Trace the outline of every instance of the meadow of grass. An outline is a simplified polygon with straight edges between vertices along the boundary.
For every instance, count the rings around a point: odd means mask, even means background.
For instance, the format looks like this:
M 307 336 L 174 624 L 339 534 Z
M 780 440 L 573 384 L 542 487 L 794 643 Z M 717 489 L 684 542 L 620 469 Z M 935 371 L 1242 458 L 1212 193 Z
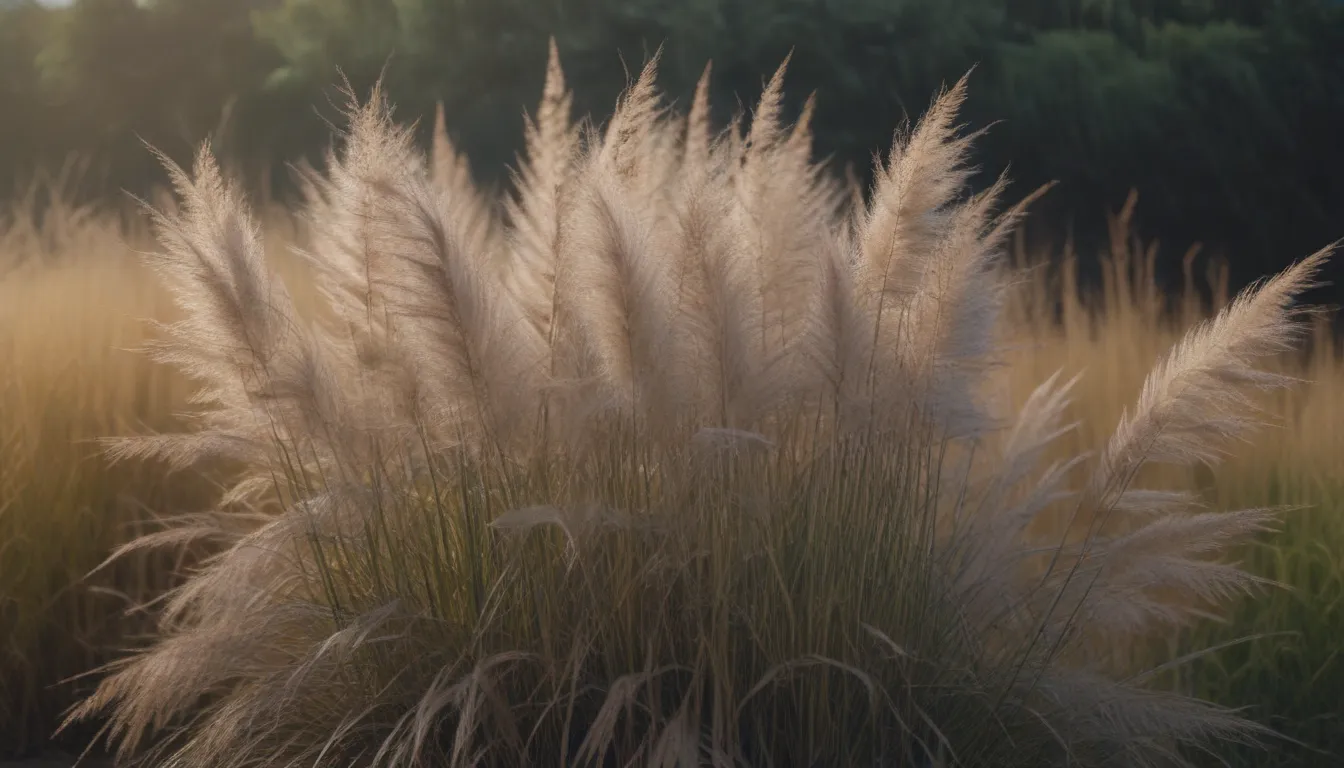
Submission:
M 1342 369 L 1326 334 L 1306 361 L 1281 349 L 1282 318 L 1260 305 L 1261 343 L 1216 361 L 1224 383 L 1278 384 L 1252 375 L 1248 364 L 1311 381 L 1255 395 L 1270 423 L 1214 469 L 1188 459 L 1215 446 L 1167 444 L 1168 467 L 1116 450 L 1123 412 L 1132 430 L 1145 377 L 1209 308 L 1188 297 L 1168 307 L 1120 218 L 1101 297 L 1085 307 L 1071 272 L 1038 271 L 1004 295 L 1001 322 L 961 286 L 995 297 L 988 261 L 1002 240 L 981 201 L 956 202 L 965 145 L 949 139 L 955 99 L 944 99 L 905 146 L 847 240 L 827 207 L 843 198 L 802 160 L 804 132 L 779 132 L 766 97 L 748 143 L 714 140 L 693 112 L 684 139 L 659 122 L 649 82 L 624 101 L 615 129 L 583 155 L 554 71 L 504 241 L 445 145 L 425 169 L 376 104 L 354 109 L 351 136 L 329 180 L 313 178 L 310 237 L 276 216 L 257 228 L 207 161 L 181 182 L 182 217 L 165 219 L 163 271 L 184 312 L 130 253 L 147 235 L 115 218 L 59 210 L 36 229 L 17 215 L 0 236 L 0 335 L 10 371 L 0 408 L 0 598 L 7 631 L 5 744 L 37 740 L 84 688 L 50 685 L 105 661 L 152 625 L 126 608 L 178 583 L 178 556 L 135 551 L 86 582 L 80 578 L 156 518 L 201 508 L 209 485 L 190 468 L 241 464 L 223 514 L 180 519 L 165 538 L 223 550 L 153 614 L 160 639 L 112 676 L 86 713 L 109 712 L 129 752 L 152 730 L 168 765 L 384 764 L 548 764 L 539 754 L 684 766 L 705 757 L 738 764 L 1040 765 L 1069 753 L 1081 764 L 1162 764 L 1172 746 L 1255 734 L 1225 712 L 1144 691 L 1173 689 L 1231 707 L 1318 746 L 1339 749 L 1341 590 Z M 892 359 L 841 330 L 848 321 L 908 352 L 912 337 L 869 324 L 840 257 L 816 277 L 842 297 L 827 323 L 798 312 L 821 305 L 805 280 L 758 274 L 731 254 L 769 236 L 782 253 L 800 244 L 844 258 L 902 255 L 906 320 L 950 346 Z M 1080 592 L 1065 578 L 1031 591 L 1016 565 L 1053 540 L 1069 515 L 1054 493 L 1118 469 L 1091 462 L 1051 473 L 1051 463 L 1105 450 L 1138 484 L 1090 510 L 1120 509 L 1171 548 L 1134 553 L 1123 535 L 1093 535 L 1091 556 L 1111 562 Z M 1241 551 L 1251 573 L 1286 582 L 1236 599 L 1236 576 L 1184 558 L 1269 519 L 1234 515 L 1181 528 L 1196 500 L 1217 511 L 1302 504 Z M 671 294 L 698 300 L 680 316 L 653 289 L 679 285 L 652 273 L 627 281 L 605 258 L 638 272 L 651 230 L 702 261 Z M 1235 392 L 1180 402 L 1203 422 L 1171 427 L 1203 442 L 1244 435 Z M 86 438 L 196 429 L 185 441 L 135 444 L 181 464 L 108 462 Z M 289 242 L 311 249 L 316 263 L 285 272 L 300 304 L 320 293 L 334 312 L 312 327 L 265 271 Z M 166 352 L 196 380 L 128 351 L 149 338 L 140 317 L 186 321 Z M 1251 634 L 1265 634 L 1154 676 L 1150 690 L 1123 684 L 1125 674 Z M 981 415 L 980 380 L 1018 420 L 1010 438 Z M 1167 627 L 1209 601 L 1231 607 L 1231 623 Z M 766 355 L 729 343 L 733 326 L 755 330 Z M 1271 751 L 1310 766 L 1329 759 L 1269 740 Z M 659 229 L 658 188 L 681 189 L 666 205 L 676 236 Z M 835 376 L 878 366 L 884 381 Z M 1192 492 L 1197 498 L 1131 493 L 1135 488 Z M 792 337 L 813 339 L 812 356 L 788 345 Z M 1051 620 L 1060 602 L 1084 620 Z M 965 316 L 931 311 L 954 297 Z M 667 147 L 682 142 L 691 161 L 673 161 Z M 662 360 L 636 343 L 671 344 Z M 659 323 L 698 343 L 677 346 Z M 1083 371 L 1065 398 L 1057 386 Z M 1236 753 L 1257 765 L 1269 752 Z
M 110 659 L 111 646 L 125 631 L 149 631 L 153 624 L 121 613 L 167 587 L 162 568 L 137 567 L 128 561 L 87 582 L 83 578 L 150 515 L 166 513 L 175 505 L 197 505 L 210 497 L 191 492 L 189 484 L 144 466 L 108 467 L 95 440 L 136 430 L 174 428 L 172 413 L 185 407 L 188 389 L 177 373 L 150 363 L 132 349 L 146 340 L 142 317 L 168 308 L 164 296 L 127 251 L 119 219 L 58 207 L 47 212 L 44 226 L 36 227 L 26 209 L 15 213 L 0 234 L 0 353 L 5 373 L 0 383 L 0 626 L 4 626 L 0 661 L 0 751 L 23 751 L 42 744 L 44 735 L 79 688 L 65 680 Z
M 82 674 L 115 658 L 117 652 L 154 628 L 153 619 L 135 608 L 173 585 L 183 558 L 148 552 L 90 575 L 116 548 L 139 535 L 159 528 L 162 519 L 199 509 L 218 496 L 219 480 L 197 471 L 165 473 L 161 467 L 107 461 L 100 439 L 181 429 L 192 387 L 175 369 L 149 361 L 142 350 L 154 335 L 146 320 L 171 321 L 176 316 L 170 298 L 141 263 L 136 251 L 153 247 L 152 233 L 136 217 L 67 205 L 63 178 L 35 185 L 30 195 L 0 218 L 0 352 L 4 374 L 0 382 L 0 658 L 0 757 L 42 751 L 65 709 L 92 689 Z M 277 218 L 272 226 L 279 240 L 286 223 Z
M 1288 737 L 1266 750 L 1233 749 L 1219 755 L 1236 766 L 1315 766 L 1344 762 L 1344 590 L 1344 410 L 1344 365 L 1329 317 L 1321 315 L 1308 345 L 1275 361 L 1276 369 L 1304 383 L 1263 398 L 1269 427 L 1236 448 L 1221 467 L 1163 468 L 1154 473 L 1161 485 L 1198 492 L 1209 509 L 1288 506 L 1276 530 L 1262 534 L 1235 554 L 1249 571 L 1281 586 L 1267 586 L 1194 627 L 1119 650 L 1140 664 L 1185 657 L 1201 649 L 1219 648 L 1161 676 L 1162 683 L 1229 706 L 1240 707 Z M 1087 375 L 1075 389 L 1071 415 L 1080 427 L 1054 446 L 1063 456 L 1102 446 L 1125 406 L 1137 397 L 1149 366 L 1175 344 L 1184 330 L 1227 303 L 1226 277 L 1217 261 L 1196 269 L 1195 251 L 1185 253 L 1182 285 L 1158 285 L 1154 260 L 1164 256 L 1134 239 L 1128 227 L 1134 199 L 1113 220 L 1111 250 L 1101 255 L 1101 282 L 1082 286 L 1071 254 L 1054 270 L 1031 268 L 1009 310 L 1017 341 L 1006 370 L 1018 401 L 1042 377 L 1058 369 Z M 1017 262 L 1025 267 L 1041 262 L 1018 251 Z

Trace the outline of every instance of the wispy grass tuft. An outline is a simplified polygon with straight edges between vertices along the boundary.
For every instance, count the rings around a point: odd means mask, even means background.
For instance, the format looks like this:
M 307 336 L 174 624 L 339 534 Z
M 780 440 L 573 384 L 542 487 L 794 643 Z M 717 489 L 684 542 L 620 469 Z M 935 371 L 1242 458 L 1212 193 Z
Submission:
M 1192 499 L 1135 485 L 1146 464 L 1216 462 L 1217 446 L 1249 434 L 1242 391 L 1286 384 L 1258 366 L 1295 338 L 1290 296 L 1310 283 L 1325 254 L 1316 254 L 1246 295 L 1172 351 L 1100 454 L 1050 463 L 1047 450 L 1072 428 L 1065 415 L 1074 381 L 1048 377 L 1016 414 L 985 395 L 995 369 L 1006 285 L 997 260 L 1020 207 L 997 212 L 1002 183 L 975 197 L 964 194 L 970 139 L 955 122 L 966 81 L 940 95 L 914 131 L 898 137 L 865 204 L 811 160 L 807 117 L 790 129 L 778 120 L 784 67 L 768 83 L 746 131 L 709 132 L 702 88 L 686 119 L 673 116 L 654 86 L 656 58 L 622 97 L 605 129 L 573 124 L 555 53 L 515 195 L 495 222 L 442 141 L 424 158 L 378 94 L 349 108 L 349 129 L 326 177 L 309 174 L 311 243 L 306 254 L 329 310 L 310 322 L 265 262 L 259 226 L 207 150 L 190 171 L 170 166 L 182 207 L 156 215 L 163 251 L 152 258 L 185 312 L 155 351 L 199 382 L 194 430 L 117 444 L 116 456 L 156 457 L 178 467 L 227 460 L 247 467 L 218 513 L 130 548 L 209 535 L 232 543 L 165 600 L 158 643 L 118 664 L 70 722 L 103 712 L 122 754 L 163 766 L 388 765 L 1168 765 L 1224 742 L 1254 742 L 1266 732 L 1236 713 L 1126 679 L 1088 649 L 1089 634 L 1148 636 L 1248 587 L 1253 579 L 1216 559 L 1229 544 L 1272 523 L 1270 512 L 1191 512 Z M 1061 516 L 1086 521 L 1084 536 L 1060 538 L 1036 523 Z M 268 513 L 253 529 L 227 524 L 235 506 Z

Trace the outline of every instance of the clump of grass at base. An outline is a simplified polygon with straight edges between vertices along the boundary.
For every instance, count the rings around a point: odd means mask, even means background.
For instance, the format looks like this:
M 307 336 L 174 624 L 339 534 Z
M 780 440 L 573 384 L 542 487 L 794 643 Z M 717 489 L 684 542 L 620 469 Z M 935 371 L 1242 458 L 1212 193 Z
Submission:
M 574 127 L 555 56 L 505 226 L 469 185 L 445 140 L 428 163 L 378 97 L 351 109 L 351 128 L 326 177 L 309 174 L 310 260 L 332 313 L 322 324 L 304 322 L 263 261 L 259 233 L 238 193 L 203 151 L 192 174 L 173 168 L 183 213 L 158 217 L 165 252 L 153 258 L 187 314 L 160 353 L 202 383 L 196 431 L 120 444 L 119 457 L 153 456 L 177 466 L 227 457 L 251 468 L 223 501 L 261 504 L 271 516 L 169 596 L 157 645 L 119 665 L 74 718 L 107 711 L 121 753 L 170 766 L 375 765 L 1167 765 L 1186 751 L 1265 735 L 1232 712 L 1113 676 L 1083 640 L 1094 633 L 1144 634 L 1192 618 L 1185 604 L 1227 598 L 1252 583 L 1241 571 L 1207 558 L 1274 521 L 1268 510 L 1189 513 L 1187 497 L 1135 487 L 1131 478 L 1149 462 L 1215 461 L 1217 447 L 1253 427 L 1245 389 L 1288 383 L 1253 366 L 1297 337 L 1290 298 L 1309 283 L 1325 254 L 1306 259 L 1195 332 L 1157 370 L 1100 455 L 1045 465 L 1041 454 L 1070 427 L 1061 419 L 1073 383 L 1048 377 L 1017 414 L 995 413 L 981 393 L 994 363 L 1004 283 L 994 261 L 1021 207 L 994 214 L 1001 187 L 966 198 L 968 141 L 954 123 L 965 83 L 940 96 L 919 126 L 896 143 L 863 207 L 811 160 L 807 116 L 789 131 L 778 123 L 783 68 L 768 85 L 746 132 L 710 133 L 705 79 L 685 120 L 667 115 L 654 88 L 652 63 L 623 97 L 604 132 Z M 1033 535 L 1033 520 L 1062 508 L 1108 524 L 1065 543 Z M 219 532 L 213 516 L 137 544 L 137 548 Z M 1076 467 L 1086 471 L 1081 488 L 1064 484 Z

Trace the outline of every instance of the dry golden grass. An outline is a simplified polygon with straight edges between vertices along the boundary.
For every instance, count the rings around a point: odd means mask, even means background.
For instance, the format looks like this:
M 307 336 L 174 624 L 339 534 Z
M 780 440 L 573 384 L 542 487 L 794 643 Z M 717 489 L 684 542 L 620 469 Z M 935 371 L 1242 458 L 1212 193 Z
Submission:
M 125 609 L 166 586 L 163 574 L 125 564 L 87 582 L 82 578 L 104 559 L 112 547 L 144 529 L 136 524 L 153 514 L 169 513 L 174 503 L 193 503 L 185 481 L 164 478 L 150 467 L 108 467 L 94 439 L 174 426 L 171 414 L 183 408 L 188 391 L 175 373 L 150 363 L 133 349 L 145 341 L 144 316 L 162 315 L 169 307 L 161 291 L 134 261 L 125 244 L 127 237 L 116 218 L 59 209 L 49 212 L 43 229 L 33 228 L 24 211 L 0 233 L 0 354 L 6 374 L 0 382 L 0 624 L 5 643 L 0 658 L 0 743 L 21 751 L 47 731 L 76 688 L 60 682 L 106 659 L 109 643 L 150 625 L 120 616 Z
M 1154 275 L 1158 251 L 1139 242 L 1129 227 L 1137 197 L 1132 195 L 1124 210 L 1111 217 L 1113 234 L 1108 252 L 1101 254 L 1100 285 L 1081 287 L 1074 253 L 1066 253 L 1055 269 L 1046 269 L 1038 255 L 1016 254 L 1026 276 L 1008 309 L 1015 342 L 1003 377 L 1012 402 L 1020 403 L 1043 378 L 1058 370 L 1066 376 L 1084 373 L 1074 391 L 1069 416 L 1079 427 L 1053 447 L 1061 457 L 1101 449 L 1127 407 L 1132 407 L 1152 366 L 1176 344 L 1188 328 L 1228 303 L 1225 272 L 1216 261 L 1197 271 L 1194 250 L 1183 257 L 1184 284 L 1164 295 Z M 1258 397 L 1266 410 L 1266 427 L 1251 440 L 1237 446 L 1215 472 L 1204 466 L 1146 468 L 1145 478 L 1162 486 L 1201 492 L 1213 508 L 1236 508 L 1288 503 L 1308 503 L 1344 474 L 1344 379 L 1344 368 L 1328 316 L 1319 315 L 1307 347 L 1280 356 L 1265 367 L 1304 383 Z M 1309 492 L 1285 500 L 1281 489 L 1286 486 Z
M 178 374 L 133 351 L 149 338 L 144 318 L 169 319 L 174 312 L 163 291 L 136 260 L 132 249 L 150 246 L 143 231 L 127 228 L 121 217 L 57 210 L 36 230 L 21 211 L 0 236 L 0 354 L 6 370 L 0 401 L 0 608 L 6 640 L 0 661 L 2 742 L 18 747 L 36 746 L 83 687 L 59 682 L 108 660 L 109 650 L 150 625 L 124 617 L 123 609 L 170 583 L 165 560 L 124 565 L 90 580 L 84 578 L 113 548 L 145 530 L 145 521 L 197 503 L 203 488 L 196 478 L 165 478 L 151 467 L 128 465 L 110 468 L 90 440 L 172 428 L 190 390 Z M 1011 397 L 1018 403 L 1055 370 L 1088 373 L 1075 389 L 1070 414 L 1081 426 L 1055 446 L 1062 455 L 1101 447 L 1127 404 L 1134 402 L 1147 371 L 1205 308 L 1184 301 L 1175 318 L 1163 317 L 1148 258 L 1119 236 L 1105 265 L 1101 304 L 1092 315 L 1080 304 L 1071 271 L 1034 270 L 1009 304 L 1019 336 L 1004 378 Z M 1218 470 L 1166 470 L 1161 480 L 1168 486 L 1202 491 L 1217 508 L 1320 502 L 1331 499 L 1331 481 L 1344 473 L 1344 368 L 1324 331 L 1307 360 L 1284 358 L 1282 371 L 1308 379 L 1308 384 L 1275 394 L 1270 407 L 1277 428 L 1262 432 Z M 269 243 L 294 241 L 295 225 L 279 215 L 268 218 Z M 1056 324 L 1040 309 L 1062 303 L 1065 322 Z M 295 266 L 273 254 L 289 270 Z
M 1015 409 L 981 397 L 1000 354 L 1001 280 L 993 265 L 1021 209 L 994 214 L 1004 184 L 965 198 L 969 139 L 954 125 L 966 82 L 943 94 L 879 164 L 872 196 L 849 207 L 843 187 L 810 162 L 809 110 L 792 130 L 779 124 L 783 67 L 766 87 L 745 136 L 735 128 L 713 140 L 704 79 L 684 121 L 663 111 L 650 63 L 619 102 L 604 132 L 573 130 L 554 47 L 547 87 L 508 219 L 497 219 L 450 157 L 424 158 L 380 100 L 350 106 L 351 127 L 325 174 L 306 177 L 316 283 L 334 322 L 307 324 L 267 265 L 261 233 L 244 198 L 204 149 L 191 172 L 169 164 L 183 209 L 156 217 L 162 250 L 149 258 L 186 314 L 157 353 L 200 382 L 198 422 L 190 434 L 119 443 L 118 455 L 191 465 L 227 458 L 245 466 L 219 506 L 131 549 L 212 536 L 233 543 L 170 596 L 155 645 L 120 665 L 66 722 L 106 713 L 119 754 L 183 765 L 499 765 L 628 762 L 741 764 L 1189 765 L 1182 752 L 1257 741 L 1265 729 L 1201 698 L 1165 694 L 1108 663 L 1102 638 L 1140 644 L 1244 593 L 1256 577 L 1214 558 L 1278 521 L 1275 509 L 1200 511 L 1199 496 L 1146 467 L 1214 465 L 1261 420 L 1254 393 L 1281 390 L 1293 377 L 1259 367 L 1300 340 L 1294 296 L 1310 286 L 1329 251 L 1315 253 L 1191 329 L 1153 367 L 1099 452 L 1060 451 L 1066 463 L 1047 463 L 1074 384 L 1050 375 Z M 1087 536 L 1060 542 L 1054 509 L 1087 523 Z M 234 514 L 254 501 L 268 508 L 262 517 Z
M 211 498 L 216 484 L 194 472 L 166 474 L 155 466 L 132 463 L 110 465 L 97 441 L 105 438 L 179 429 L 191 389 L 176 371 L 148 360 L 141 349 L 153 333 L 146 319 L 170 320 L 176 312 L 163 289 L 141 265 L 135 251 L 153 246 L 146 228 L 121 215 L 68 207 L 55 195 L 42 216 L 25 204 L 0 220 L 0 433 L 0 756 L 39 748 L 58 723 L 62 712 L 92 683 L 72 678 L 110 660 L 113 651 L 153 628 L 150 620 L 125 612 L 169 587 L 178 563 L 160 556 L 137 557 L 87 577 L 117 546 L 152 529 L 154 520 L 197 509 Z M 271 228 L 277 232 L 292 225 L 276 216 Z
M 165 294 L 134 257 L 132 249 L 150 246 L 144 234 L 111 215 L 75 215 L 67 211 L 50 218 L 42 235 L 18 219 L 0 237 L 0 351 L 7 372 L 0 397 L 0 593 L 6 641 L 0 663 L 2 740 L 6 745 L 37 746 L 83 687 L 56 684 L 109 659 L 109 650 L 150 625 L 123 617 L 123 609 L 169 583 L 162 559 L 139 569 L 125 565 L 88 582 L 83 577 L 116 547 L 144 529 L 145 520 L 172 513 L 175 501 L 194 506 L 202 489 L 194 478 L 164 478 L 148 466 L 108 467 L 92 439 L 172 428 L 190 390 L 176 372 L 152 363 L 135 350 L 149 337 L 144 318 L 169 319 L 174 312 Z M 1089 372 L 1075 389 L 1070 415 L 1081 427 L 1055 447 L 1062 453 L 1099 449 L 1139 390 L 1150 365 L 1170 348 L 1202 306 L 1174 320 L 1161 317 L 1149 266 L 1119 237 L 1106 264 L 1102 307 L 1092 316 L 1080 305 L 1071 276 L 1034 269 L 1009 306 L 1019 335 L 1004 380 L 1016 403 L 1054 371 Z M 1167 470 L 1163 481 L 1174 487 L 1200 490 L 1218 507 L 1242 507 L 1285 502 L 1318 503 L 1329 499 L 1329 481 L 1344 473 L 1344 370 L 1327 333 L 1320 333 L 1308 362 L 1286 357 L 1281 370 L 1308 379 L 1308 384 L 1278 393 L 1271 402 L 1276 428 L 1264 431 L 1217 471 Z M 269 242 L 293 240 L 294 224 L 277 215 L 268 219 Z M 1062 303 L 1066 323 L 1053 323 L 1041 309 Z
M 0 401 L 0 613 L 9 642 L 0 665 L 4 701 L 19 708 L 2 712 L 5 742 L 22 745 L 52 722 L 57 707 L 70 702 L 75 690 L 47 686 L 107 659 L 111 647 L 130 642 L 129 633 L 149 626 L 121 614 L 124 607 L 157 593 L 173 581 L 174 563 L 160 558 L 130 559 L 86 582 L 82 577 L 118 545 L 143 532 L 151 519 L 195 506 L 208 486 L 203 477 L 166 475 L 151 465 L 107 466 L 90 439 L 173 429 L 189 390 L 180 378 L 129 350 L 147 340 L 142 318 L 170 319 L 175 315 L 158 286 L 133 260 L 129 245 L 143 243 L 143 234 L 115 219 L 59 209 L 40 229 L 26 227 L 22 214 L 0 231 L 0 351 L 10 371 Z M 1008 306 L 1018 344 L 1001 376 L 1009 399 L 1017 406 L 1057 369 L 1088 374 L 1074 390 L 1068 413 L 1081 427 L 1058 440 L 1050 450 L 1063 458 L 1101 449 L 1138 396 L 1145 377 L 1199 313 L 1187 301 L 1177 322 L 1164 320 L 1146 262 L 1130 255 L 1130 244 L 1117 237 L 1100 312 L 1090 317 L 1074 299 L 1077 287 L 1067 278 L 1053 286 L 1041 276 L 1024 284 Z M 1316 380 L 1314 384 L 1276 392 L 1265 401 L 1281 428 L 1262 432 L 1215 472 L 1198 468 L 1145 470 L 1143 486 L 1197 491 L 1219 509 L 1319 500 L 1318 490 L 1339 474 L 1343 446 L 1333 427 L 1344 413 L 1344 372 L 1324 336 L 1322 346 L 1306 367 L 1286 356 L 1276 370 Z M 290 223 L 278 215 L 269 221 L 267 244 L 288 272 L 279 249 L 299 239 Z M 1062 297 L 1065 323 L 1052 323 L 1040 310 Z M 303 303 L 306 280 L 287 280 Z
M 1122 664 L 1151 664 L 1209 647 L 1227 646 L 1166 678 L 1175 687 L 1246 711 L 1300 743 L 1278 742 L 1270 754 L 1253 751 L 1223 755 L 1237 766 L 1314 766 L 1344 762 L 1344 713 L 1339 692 L 1344 684 L 1344 662 L 1337 639 L 1344 635 L 1344 400 L 1344 364 L 1330 318 L 1321 316 L 1304 354 L 1285 355 L 1269 368 L 1303 380 L 1303 385 L 1262 396 L 1269 424 L 1214 471 L 1205 467 L 1149 469 L 1147 479 L 1166 487 L 1197 492 L 1211 509 L 1287 506 L 1280 529 L 1238 552 L 1239 559 L 1253 574 L 1276 583 L 1193 630 L 1155 639 L 1154 645 L 1107 648 Z M 1225 272 L 1214 262 L 1205 271 L 1192 269 L 1192 252 L 1184 260 L 1184 284 L 1165 300 L 1154 280 L 1155 258 L 1171 258 L 1139 243 L 1128 230 L 1133 199 L 1113 220 L 1112 243 L 1102 258 L 1101 283 L 1090 292 L 1093 302 L 1084 308 L 1072 258 L 1057 270 L 1034 269 L 1009 308 L 1018 343 L 1005 372 L 1005 385 L 1015 403 L 1026 397 L 1041 378 L 1060 368 L 1068 375 L 1084 371 L 1068 415 L 1080 426 L 1053 447 L 1059 457 L 1101 448 L 1127 404 L 1136 400 L 1147 371 L 1191 325 L 1227 303 Z M 1023 265 L 1041 261 L 1018 250 L 1017 259 Z M 1048 308 L 1058 310 L 1062 323 L 1050 320 Z

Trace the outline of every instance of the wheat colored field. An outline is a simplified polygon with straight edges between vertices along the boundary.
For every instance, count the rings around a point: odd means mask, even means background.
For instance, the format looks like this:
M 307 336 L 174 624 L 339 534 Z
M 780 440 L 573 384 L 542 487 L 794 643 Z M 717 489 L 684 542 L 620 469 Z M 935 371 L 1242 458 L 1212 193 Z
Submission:
M 190 390 L 178 374 L 148 361 L 136 349 L 153 335 L 147 321 L 173 318 L 171 303 L 136 258 L 135 250 L 154 247 L 146 229 L 121 217 L 57 206 L 39 224 L 28 209 L 15 212 L 1 233 L 0 330 L 6 373 L 0 409 L 0 542 L 0 597 L 7 629 L 3 660 L 3 742 L 24 748 L 39 745 L 77 695 L 91 689 L 72 678 L 112 658 L 111 651 L 150 626 L 122 612 L 165 587 L 178 563 L 158 559 L 85 578 L 110 552 L 161 517 L 190 507 L 211 491 L 206 480 L 183 474 L 165 478 L 151 468 L 109 467 L 93 440 L 175 427 Z M 1163 480 L 1172 487 L 1199 490 L 1215 509 L 1292 503 L 1283 531 L 1248 549 L 1246 556 L 1256 573 L 1286 586 L 1266 588 L 1261 599 L 1245 598 L 1227 626 L 1211 622 L 1197 632 L 1222 642 L 1260 634 L 1267 636 L 1228 648 L 1182 674 L 1178 682 L 1230 705 L 1251 705 L 1276 726 L 1322 746 L 1339 748 L 1339 687 L 1344 678 L 1337 640 L 1344 632 L 1344 428 L 1344 371 L 1327 327 L 1320 327 L 1308 356 L 1285 358 L 1280 365 L 1305 383 L 1272 399 L 1269 410 L 1275 424 L 1216 471 L 1176 471 Z M 1096 450 L 1137 395 L 1148 367 L 1213 306 L 1189 290 L 1176 302 L 1164 300 L 1152 275 L 1153 259 L 1173 256 L 1143 249 L 1125 233 L 1126 219 L 1117 216 L 1118 231 L 1090 309 L 1080 302 L 1075 269 L 1045 269 L 1041 254 L 1017 253 L 1019 285 L 1011 310 L 1018 338 L 1002 377 L 1007 395 L 1018 403 L 1055 370 L 1084 374 L 1072 410 L 1081 427 L 1058 450 Z M 276 243 L 300 241 L 299 227 L 279 211 L 268 220 Z M 1220 302 L 1217 270 L 1189 275 L 1193 285 L 1213 286 L 1214 305 Z M 300 273 L 279 248 L 272 258 L 293 276 Z M 1181 648 L 1186 638 L 1157 638 L 1162 649 Z
M 186 562 L 176 557 L 139 556 L 91 574 L 117 546 L 158 528 L 158 521 L 201 508 L 216 493 L 217 483 L 198 472 L 166 472 L 157 467 L 106 461 L 99 441 L 107 437 L 180 430 L 191 389 L 178 373 L 148 361 L 142 349 L 154 335 L 151 322 L 176 318 L 172 302 L 139 261 L 138 252 L 155 247 L 147 227 L 135 217 L 66 205 L 58 183 L 34 188 L 32 198 L 9 213 L 0 225 L 0 347 L 5 375 L 0 383 L 0 590 L 0 752 L 23 753 L 40 748 L 68 706 L 91 688 L 78 676 L 111 659 L 115 649 L 135 644 L 135 638 L 154 627 L 135 607 L 163 592 Z M 282 268 L 288 264 L 282 252 L 276 259 Z M 277 217 L 276 228 L 290 223 Z
M 146 611 L 131 610 L 173 584 L 192 556 L 137 555 L 98 569 L 109 553 L 157 524 L 206 505 L 229 468 L 211 476 L 139 461 L 112 466 L 101 454 L 98 439 L 180 429 L 192 390 L 177 373 L 151 363 L 137 350 L 154 336 L 145 319 L 173 320 L 177 311 L 135 255 L 155 246 L 138 220 L 58 204 L 15 209 L 0 225 L 0 350 L 5 370 L 0 405 L 0 614 L 5 629 L 0 682 L 0 742 L 22 752 L 38 750 L 63 713 L 97 683 L 80 677 L 153 629 Z M 1238 550 L 1252 573 L 1273 582 L 1234 602 L 1231 615 L 1176 634 L 1118 645 L 1096 636 L 1089 648 L 1135 670 L 1206 647 L 1215 650 L 1158 673 L 1160 683 L 1224 705 L 1251 708 L 1246 714 L 1307 745 L 1275 742 L 1270 753 L 1235 753 L 1229 758 L 1249 764 L 1331 765 L 1327 750 L 1342 754 L 1340 711 L 1344 672 L 1337 641 L 1344 629 L 1344 433 L 1344 366 L 1323 323 L 1306 353 L 1278 358 L 1269 368 L 1304 381 L 1264 397 L 1271 427 L 1235 449 L 1218 468 L 1145 468 L 1142 487 L 1191 491 L 1214 510 L 1290 505 L 1280 529 Z M 995 395 L 1019 407 L 1051 376 L 1082 374 L 1064 418 L 1079 423 L 1049 449 L 1062 459 L 1101 449 L 1139 396 L 1145 377 L 1189 327 L 1226 303 L 1217 272 L 1189 259 L 1188 285 L 1167 301 L 1153 277 L 1155 260 L 1181 257 L 1146 249 L 1128 234 L 1128 208 L 1115 217 L 1112 249 L 1101 256 L 1103 282 L 1093 291 L 1077 284 L 1073 254 L 1017 254 L 1004 365 L 990 377 Z M 288 247 L 308 244 L 302 228 L 286 211 L 275 211 L 263 218 L 268 260 L 285 277 L 301 308 L 312 302 L 310 275 L 286 255 Z M 88 733 L 76 730 L 64 736 L 76 743 Z M 1201 299 L 1200 287 L 1212 288 L 1213 301 Z

